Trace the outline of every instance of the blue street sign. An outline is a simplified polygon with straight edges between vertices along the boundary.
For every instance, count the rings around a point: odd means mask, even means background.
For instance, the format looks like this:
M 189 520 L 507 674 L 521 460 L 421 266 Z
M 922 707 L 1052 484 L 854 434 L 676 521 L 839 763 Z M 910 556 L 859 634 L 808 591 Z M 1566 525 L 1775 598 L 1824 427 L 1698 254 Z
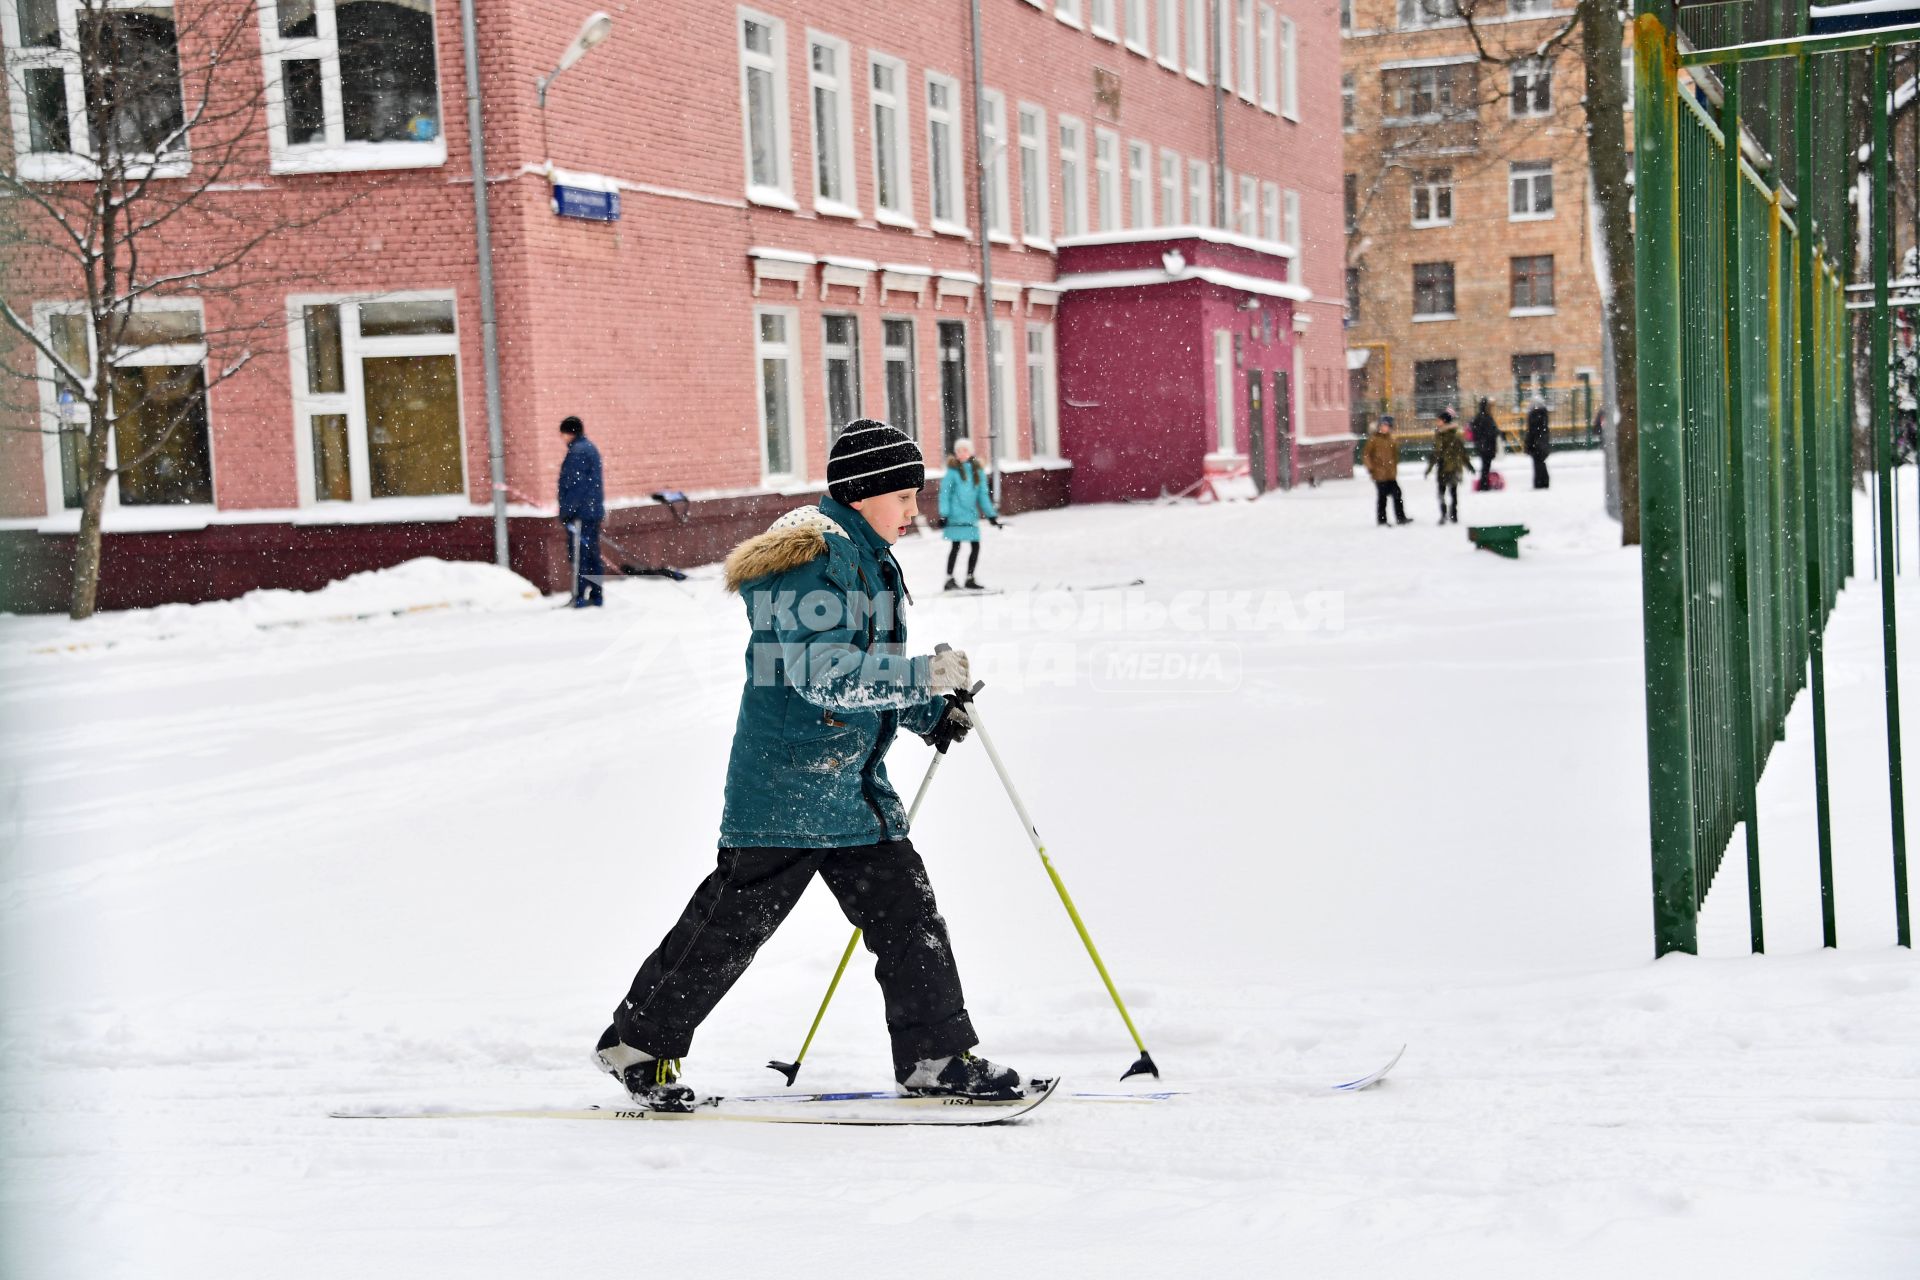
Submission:
M 618 221 L 621 216 L 620 193 L 555 184 L 551 188 L 553 209 L 557 216 L 606 222 Z

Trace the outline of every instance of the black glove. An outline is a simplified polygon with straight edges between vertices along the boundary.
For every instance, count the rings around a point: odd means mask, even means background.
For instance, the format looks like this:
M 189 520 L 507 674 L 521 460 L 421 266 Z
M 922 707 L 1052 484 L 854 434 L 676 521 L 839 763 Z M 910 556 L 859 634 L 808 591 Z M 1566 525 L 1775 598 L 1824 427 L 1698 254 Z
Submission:
M 948 747 L 964 740 L 973 725 L 962 703 L 950 700 L 945 712 L 933 728 L 921 737 L 929 746 L 944 754 Z
M 988 517 L 988 523 L 997 529 L 1002 529 L 1001 523 L 998 517 Z

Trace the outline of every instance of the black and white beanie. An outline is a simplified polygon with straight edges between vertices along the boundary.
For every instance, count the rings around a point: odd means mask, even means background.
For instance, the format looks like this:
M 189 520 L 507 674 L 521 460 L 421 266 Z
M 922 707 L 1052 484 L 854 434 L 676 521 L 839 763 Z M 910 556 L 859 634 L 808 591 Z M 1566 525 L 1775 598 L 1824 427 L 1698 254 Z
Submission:
M 860 419 L 850 422 L 830 449 L 827 472 L 829 496 L 846 505 L 877 495 L 922 487 L 925 480 L 924 460 L 918 445 L 903 431 L 873 419 Z

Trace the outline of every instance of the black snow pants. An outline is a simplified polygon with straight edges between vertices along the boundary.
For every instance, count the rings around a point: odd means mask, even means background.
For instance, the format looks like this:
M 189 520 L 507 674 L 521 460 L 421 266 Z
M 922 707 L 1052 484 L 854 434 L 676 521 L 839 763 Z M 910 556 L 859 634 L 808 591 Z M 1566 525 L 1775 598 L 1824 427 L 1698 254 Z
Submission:
M 717 867 L 698 887 L 678 921 L 640 969 L 625 1000 L 612 1021 L 623 1043 L 665 1059 L 687 1056 L 695 1030 L 747 968 L 760 947 L 782 923 L 818 870 L 851 923 L 863 930 L 866 947 L 875 957 L 897 1074 L 906 1072 L 918 1059 L 943 1057 L 970 1049 L 978 1042 L 968 1015 L 944 920 L 939 914 L 923 862 L 908 839 L 848 848 L 720 848 Z
M 1458 504 L 1459 482 L 1458 478 L 1450 480 L 1443 477 L 1438 481 L 1438 493 L 1440 517 L 1442 522 L 1457 522 L 1458 514 Z
M 1383 525 L 1387 523 L 1387 503 L 1391 499 L 1396 519 L 1403 524 L 1408 521 L 1404 510 L 1403 495 L 1397 480 L 1376 481 L 1376 514 L 1377 522 Z

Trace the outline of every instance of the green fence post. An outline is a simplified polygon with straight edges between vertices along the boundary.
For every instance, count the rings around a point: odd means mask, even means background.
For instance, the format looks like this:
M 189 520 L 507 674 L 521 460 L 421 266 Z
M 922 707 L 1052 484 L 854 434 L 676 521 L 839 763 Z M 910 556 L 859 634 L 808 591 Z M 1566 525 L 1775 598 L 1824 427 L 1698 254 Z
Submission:
M 1890 53 L 1884 44 L 1873 49 L 1872 96 L 1874 210 L 1871 227 L 1874 286 L 1870 372 L 1873 388 L 1873 434 L 1878 478 L 1878 524 L 1892 830 L 1897 944 L 1911 947 L 1907 876 L 1899 706 L 1893 556 L 1890 367 L 1889 333 L 1891 322 L 1889 299 L 1893 205 L 1889 175 Z
M 1674 35 L 1664 24 L 1665 0 L 1636 0 L 1635 41 L 1636 296 L 1644 640 L 1651 842 L 1656 956 L 1675 950 L 1697 952 L 1697 882 L 1694 841 L 1687 620 L 1685 493 L 1682 449 L 1678 163 L 1678 66 Z
M 1807 583 L 1807 630 L 1810 659 L 1818 850 L 1824 946 L 1837 947 L 1834 903 L 1824 665 L 1824 629 L 1827 617 L 1824 560 L 1827 534 L 1822 519 L 1819 435 L 1820 398 L 1825 385 L 1816 386 L 1815 266 L 1813 228 L 1813 167 L 1812 82 L 1808 58 L 1804 54 L 1794 60 L 1797 79 L 1796 132 L 1798 168 L 1798 351 L 1800 375 L 1799 404 L 1803 452 L 1802 475 L 1805 504 Z
M 1758 835 L 1755 724 L 1753 689 L 1749 464 L 1749 409 L 1745 379 L 1746 317 L 1744 311 L 1743 245 L 1745 228 L 1739 102 L 1740 66 L 1728 66 L 1725 75 L 1721 124 L 1723 136 L 1721 175 L 1724 202 L 1721 234 L 1724 266 L 1723 329 L 1726 427 L 1723 445 L 1727 452 L 1732 499 L 1727 505 L 1727 536 L 1729 555 L 1732 689 L 1735 783 L 1746 842 L 1751 945 L 1755 953 L 1764 951 Z

